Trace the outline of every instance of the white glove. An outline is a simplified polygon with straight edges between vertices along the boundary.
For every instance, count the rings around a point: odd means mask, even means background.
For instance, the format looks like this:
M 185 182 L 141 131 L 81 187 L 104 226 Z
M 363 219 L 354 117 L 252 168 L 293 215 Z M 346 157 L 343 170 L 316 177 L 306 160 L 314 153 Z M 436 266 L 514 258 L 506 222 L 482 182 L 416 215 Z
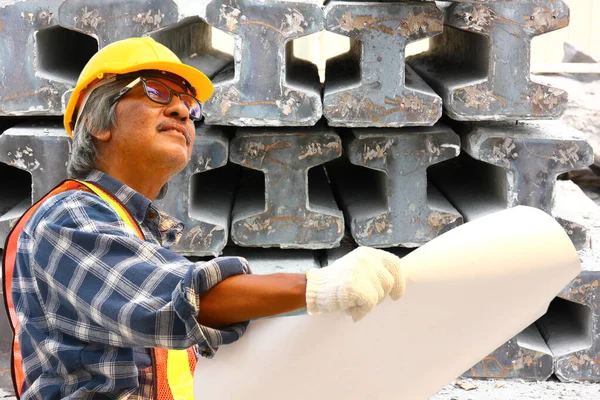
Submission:
M 361 319 L 389 294 L 393 300 L 397 300 L 403 295 L 405 288 L 405 277 L 401 268 L 400 258 L 383 250 L 366 247 L 359 247 L 338 260 L 328 267 L 312 269 L 307 272 L 307 286 L 306 293 L 307 313 L 312 314 L 339 311 L 344 311 L 351 316 L 355 322 Z

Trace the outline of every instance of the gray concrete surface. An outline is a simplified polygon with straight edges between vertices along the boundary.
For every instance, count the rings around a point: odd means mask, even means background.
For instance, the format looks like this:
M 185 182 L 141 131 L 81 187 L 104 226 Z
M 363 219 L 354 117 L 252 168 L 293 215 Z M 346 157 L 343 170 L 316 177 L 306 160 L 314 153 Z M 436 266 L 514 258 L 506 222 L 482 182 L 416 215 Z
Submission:
M 324 9 L 325 29 L 334 33 L 350 37 L 352 42 L 351 51 L 334 58 L 327 60 L 323 107 L 324 114 L 331 126 L 368 127 L 432 126 L 442 115 L 442 100 L 405 62 L 405 50 L 407 43 L 440 34 L 443 26 L 442 14 L 432 2 L 408 2 L 386 3 L 331 1 Z
M 323 27 L 323 13 L 321 7 L 314 2 L 303 0 L 293 2 L 250 0 L 213 0 L 206 6 L 206 19 L 209 24 L 235 37 L 234 66 L 223 71 L 213 79 L 215 94 L 204 105 L 204 115 L 208 124 L 247 126 L 312 126 L 322 117 L 322 105 L 317 67 L 313 64 L 293 57 L 292 40 L 321 31 Z
M 244 167 L 232 214 L 232 241 L 241 246 L 317 249 L 336 247 L 344 235 L 344 218 L 335 201 L 323 168 L 323 164 L 340 156 L 342 152 L 342 144 L 338 135 L 328 128 L 322 126 L 311 128 L 285 128 L 273 129 L 267 132 L 263 129 L 238 129 L 231 143 L 230 161 Z M 247 168 L 260 172 L 249 174 Z
M 520 1 L 500 1 L 457 3 L 437 2 L 444 7 L 444 33 L 432 38 L 429 51 L 409 58 L 406 60 L 442 98 L 445 112 L 453 119 L 464 121 L 505 121 L 529 119 L 554 119 L 564 112 L 568 100 L 567 91 L 535 83 L 529 75 L 530 65 L 531 40 L 536 36 L 565 27 L 569 24 L 569 9 L 563 1 L 545 0 L 524 0 Z
M 456 157 L 460 150 L 459 137 L 445 125 L 439 124 L 432 127 L 414 127 L 398 129 L 380 128 L 356 128 L 344 137 L 345 158 L 339 162 L 330 163 L 327 168 L 340 202 L 340 206 L 344 211 L 354 239 L 358 244 L 379 247 L 418 247 L 446 231 L 462 223 L 462 216 L 432 185 L 428 185 L 426 169 L 432 165 Z

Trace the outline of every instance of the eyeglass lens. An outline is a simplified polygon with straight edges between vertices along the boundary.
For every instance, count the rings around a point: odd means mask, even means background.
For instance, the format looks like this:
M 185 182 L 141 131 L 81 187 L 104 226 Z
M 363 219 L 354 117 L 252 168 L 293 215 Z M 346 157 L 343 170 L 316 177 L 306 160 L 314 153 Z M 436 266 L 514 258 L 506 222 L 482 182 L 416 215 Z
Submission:
M 189 111 L 191 119 L 197 120 L 201 118 L 202 114 L 201 104 L 192 96 L 185 93 L 177 92 L 160 82 L 152 80 L 143 80 L 145 92 L 148 98 L 153 101 L 162 104 L 166 104 L 170 103 L 173 94 L 179 97 Z

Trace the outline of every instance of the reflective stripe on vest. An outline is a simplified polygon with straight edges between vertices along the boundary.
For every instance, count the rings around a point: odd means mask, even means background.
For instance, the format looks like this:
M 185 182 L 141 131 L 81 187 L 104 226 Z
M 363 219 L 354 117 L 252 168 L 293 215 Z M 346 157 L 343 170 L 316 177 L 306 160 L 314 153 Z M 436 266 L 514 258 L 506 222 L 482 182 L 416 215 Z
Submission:
M 7 237 L 3 259 L 3 266 L 4 298 L 13 333 L 12 362 L 11 366 L 16 396 L 20 397 L 24 388 L 25 378 L 19 342 L 19 324 L 12 298 L 12 280 L 16 259 L 18 237 L 31 217 L 41 204 L 49 198 L 60 193 L 70 190 L 84 190 L 92 192 L 104 200 L 135 233 L 141 240 L 145 240 L 142 230 L 135 220 L 118 200 L 97 186 L 88 182 L 73 180 L 65 180 L 28 209 L 18 221 Z M 196 355 L 193 348 L 185 350 L 170 350 L 158 348 L 154 348 L 153 366 L 155 379 L 155 399 L 160 400 L 184 400 L 193 399 L 193 373 L 196 363 Z

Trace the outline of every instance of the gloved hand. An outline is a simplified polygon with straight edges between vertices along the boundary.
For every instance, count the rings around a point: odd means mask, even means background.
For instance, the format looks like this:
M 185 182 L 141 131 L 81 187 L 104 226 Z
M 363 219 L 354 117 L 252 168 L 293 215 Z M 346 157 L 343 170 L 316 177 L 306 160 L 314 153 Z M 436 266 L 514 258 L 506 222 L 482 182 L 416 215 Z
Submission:
M 393 300 L 397 300 L 403 295 L 405 288 L 405 277 L 402 270 L 399 257 L 383 250 L 366 247 L 359 247 L 338 260 L 328 267 L 312 269 L 307 272 L 307 287 L 306 291 L 307 313 L 312 314 L 339 311 L 344 311 L 351 316 L 355 322 L 361 319 L 389 294 Z

